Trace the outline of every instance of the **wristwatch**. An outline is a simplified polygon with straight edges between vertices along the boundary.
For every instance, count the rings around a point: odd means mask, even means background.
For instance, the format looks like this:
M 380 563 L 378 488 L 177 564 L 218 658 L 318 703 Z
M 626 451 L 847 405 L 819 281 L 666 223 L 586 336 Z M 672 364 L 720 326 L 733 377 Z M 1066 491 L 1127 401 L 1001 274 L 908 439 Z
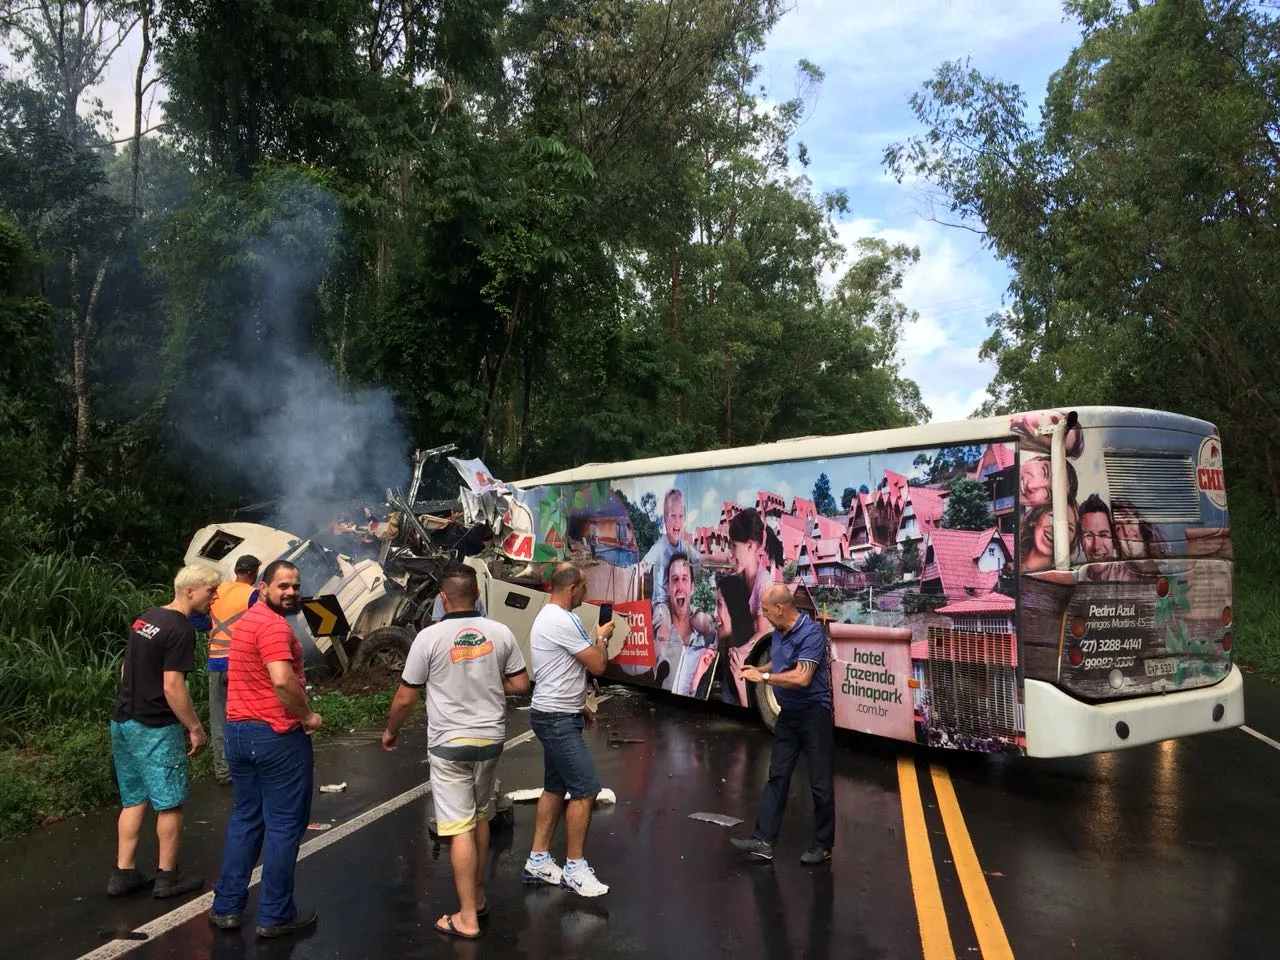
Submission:
M 771 674 L 770 672 L 765 672 L 761 674 L 762 681 L 767 684 L 770 680 Z

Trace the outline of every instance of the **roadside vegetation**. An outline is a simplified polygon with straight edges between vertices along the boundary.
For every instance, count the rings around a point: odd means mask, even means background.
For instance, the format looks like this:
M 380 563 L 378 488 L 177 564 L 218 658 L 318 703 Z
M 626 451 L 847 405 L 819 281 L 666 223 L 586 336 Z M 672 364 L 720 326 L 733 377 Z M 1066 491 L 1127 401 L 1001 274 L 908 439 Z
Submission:
M 838 242 L 859 212 L 842 190 L 820 191 L 801 132 L 821 97 L 822 66 L 801 59 L 793 98 L 778 103 L 761 92 L 760 53 L 789 5 L 778 0 L 586 0 L 576 3 L 307 4 L 260 3 L 229 21 L 212 6 L 169 1 L 0 3 L 0 837 L 112 800 L 106 732 L 125 629 L 139 611 L 160 600 L 194 529 L 254 503 L 364 497 L 402 479 L 408 450 L 450 443 L 507 479 L 583 464 L 918 423 L 931 418 L 917 384 L 903 375 L 900 344 L 915 314 L 899 297 L 921 251 L 874 236 Z M 1012 279 L 980 354 L 995 370 L 984 414 L 1086 403 L 1137 405 L 1205 418 L 1222 430 L 1237 558 L 1235 659 L 1242 665 L 1280 677 L 1280 284 L 1280 223 L 1272 213 L 1280 114 L 1280 16 L 1266 3 L 1070 0 L 1063 9 L 1080 27 L 1079 45 L 1033 95 L 966 62 L 942 63 L 911 100 L 920 130 L 883 152 L 887 172 L 922 189 L 939 220 L 977 231 Z M 321 691 L 326 736 L 377 722 L 389 695 L 382 683 Z M 107 129 L 92 94 L 108 68 L 138 76 L 136 109 Z M 140 127 L 154 81 L 167 92 L 161 125 Z M 199 669 L 190 686 L 201 710 L 207 695 Z
M 118 802 L 112 765 L 108 721 L 115 699 L 124 637 L 132 619 L 146 608 L 167 601 L 171 592 L 165 585 L 139 586 L 130 580 L 121 566 L 96 558 L 61 553 L 31 557 L 4 569 L 0 581 L 0 839 L 14 838 L 37 826 Z M 313 688 L 314 706 L 326 719 L 318 740 L 381 724 L 388 711 L 396 678 L 381 674 Z M 188 684 L 195 707 L 208 728 L 207 685 L 205 681 L 205 649 L 202 643 Z M 194 780 L 212 778 L 212 759 L 207 749 L 191 763 Z

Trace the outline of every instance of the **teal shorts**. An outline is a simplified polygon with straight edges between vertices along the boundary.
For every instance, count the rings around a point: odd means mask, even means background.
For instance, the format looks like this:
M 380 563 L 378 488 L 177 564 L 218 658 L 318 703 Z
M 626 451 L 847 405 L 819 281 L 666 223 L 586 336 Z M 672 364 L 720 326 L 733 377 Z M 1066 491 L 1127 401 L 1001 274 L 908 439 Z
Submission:
M 173 724 L 161 727 L 150 727 L 133 720 L 119 722 L 112 720 L 110 726 L 114 766 L 123 808 L 149 802 L 154 810 L 162 811 L 182 806 L 187 798 L 189 781 L 186 742 L 182 724 Z

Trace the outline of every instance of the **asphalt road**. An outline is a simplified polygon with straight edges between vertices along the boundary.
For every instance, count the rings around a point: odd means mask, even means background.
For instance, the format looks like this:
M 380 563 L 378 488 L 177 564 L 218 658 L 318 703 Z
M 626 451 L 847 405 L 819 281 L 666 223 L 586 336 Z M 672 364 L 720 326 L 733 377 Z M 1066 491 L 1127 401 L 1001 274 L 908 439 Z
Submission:
M 1273 818 L 1280 746 L 1238 729 L 1071 761 L 1034 761 L 924 751 L 853 735 L 836 738 L 837 851 L 831 864 L 809 869 L 797 862 L 810 837 L 811 812 L 804 772 L 797 771 L 777 858 L 771 865 L 742 859 L 727 838 L 749 832 L 768 763 L 769 737 L 748 715 L 643 694 L 608 699 L 590 741 L 604 785 L 616 792 L 618 804 L 596 811 L 587 855 L 611 891 L 598 901 L 518 882 L 532 833 L 533 805 L 517 804 L 515 829 L 495 832 L 489 893 L 494 912 L 480 941 L 464 942 L 435 933 L 432 923 L 456 905 L 447 852 L 429 840 L 420 736 L 406 735 L 397 754 L 387 755 L 371 736 L 354 735 L 317 750 L 318 783 L 347 781 L 346 793 L 316 796 L 312 819 L 332 828 L 311 832 L 297 874 L 297 900 L 321 912 L 317 930 L 285 941 L 255 942 L 251 911 L 238 934 L 210 929 L 203 901 L 108 900 L 102 892 L 114 848 L 114 816 L 108 813 L 61 824 L 0 848 L 0 900 L 5 920 L 3 955 L 21 958 L 131 957 L 154 958 L 610 957 L 856 958 L 1246 958 L 1274 956 L 1272 895 L 1280 854 Z M 219 861 L 230 791 L 202 785 L 191 798 L 183 861 L 213 880 Z M 528 711 L 512 710 L 501 777 L 507 790 L 540 785 L 541 749 L 526 738 Z M 1245 696 L 1250 729 L 1280 742 L 1280 690 L 1250 679 Z M 700 811 L 742 818 L 732 829 L 689 817 Z M 643 742 L 608 746 L 610 730 Z M 144 840 L 140 863 L 155 855 L 152 838 Z

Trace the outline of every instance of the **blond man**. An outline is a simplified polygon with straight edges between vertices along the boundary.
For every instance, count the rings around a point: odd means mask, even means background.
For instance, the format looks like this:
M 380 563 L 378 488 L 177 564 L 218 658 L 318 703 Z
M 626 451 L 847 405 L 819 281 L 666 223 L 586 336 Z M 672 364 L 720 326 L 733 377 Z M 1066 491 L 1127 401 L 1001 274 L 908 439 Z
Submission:
M 106 888 L 109 896 L 123 895 L 153 883 L 153 896 L 163 899 L 191 892 L 203 886 L 203 877 L 182 874 L 177 862 L 189 781 L 188 759 L 203 750 L 208 739 L 190 698 L 185 676 L 195 668 L 196 634 L 188 619 L 194 614 L 206 614 L 221 576 L 213 567 L 192 564 L 181 569 L 174 579 L 174 597 L 168 604 L 145 611 L 134 620 L 127 637 L 116 704 L 110 720 L 113 759 L 121 801 L 116 864 Z M 157 812 L 158 874 L 141 873 L 136 867 L 136 852 L 148 805 Z

